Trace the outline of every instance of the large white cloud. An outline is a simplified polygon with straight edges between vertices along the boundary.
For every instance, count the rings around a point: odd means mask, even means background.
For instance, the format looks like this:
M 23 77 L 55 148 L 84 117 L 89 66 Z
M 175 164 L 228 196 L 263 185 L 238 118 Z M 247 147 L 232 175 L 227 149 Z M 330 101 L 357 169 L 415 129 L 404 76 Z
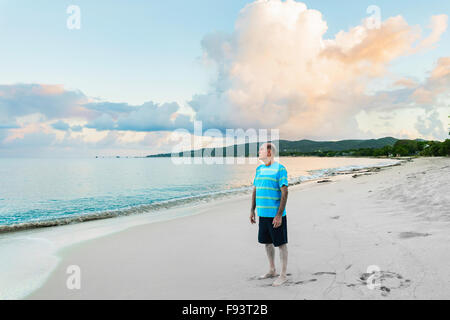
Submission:
M 262 0 L 253 2 L 240 11 L 233 34 L 216 33 L 206 36 L 203 41 L 204 58 L 217 67 L 217 78 L 211 90 L 206 94 L 194 96 L 190 104 L 195 111 L 197 119 L 203 120 L 207 127 L 279 128 L 282 136 L 290 138 L 307 137 L 321 139 L 357 137 L 365 134 L 359 127 L 356 117 L 359 112 L 375 102 L 368 89 L 372 80 L 385 76 L 389 64 L 400 56 L 406 56 L 430 47 L 438 41 L 447 27 L 447 15 L 432 16 L 431 31 L 427 37 L 421 38 L 421 27 L 411 26 L 400 16 L 392 17 L 382 22 L 379 28 L 373 28 L 367 19 L 361 24 L 347 31 L 340 31 L 333 39 L 325 39 L 324 35 L 327 30 L 327 24 L 320 12 L 307 8 L 305 4 L 289 0 Z M 385 95 L 385 100 L 396 101 L 401 98 L 401 92 L 386 92 L 374 96 Z

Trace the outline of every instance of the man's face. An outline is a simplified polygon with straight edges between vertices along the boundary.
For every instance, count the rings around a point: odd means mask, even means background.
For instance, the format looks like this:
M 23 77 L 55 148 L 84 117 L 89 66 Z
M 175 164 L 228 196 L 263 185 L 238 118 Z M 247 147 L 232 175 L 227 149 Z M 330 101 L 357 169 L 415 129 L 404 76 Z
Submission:
M 270 158 L 271 154 L 271 150 L 268 150 L 267 148 L 267 144 L 264 144 L 260 146 L 259 151 L 259 159 L 261 160 L 265 160 L 269 158 Z

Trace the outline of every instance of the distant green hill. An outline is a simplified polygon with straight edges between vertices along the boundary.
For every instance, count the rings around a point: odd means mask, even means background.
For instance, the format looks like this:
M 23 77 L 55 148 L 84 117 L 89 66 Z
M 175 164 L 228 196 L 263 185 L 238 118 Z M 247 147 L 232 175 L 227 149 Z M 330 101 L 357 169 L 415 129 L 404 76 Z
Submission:
M 301 140 L 297 141 L 279 140 L 279 151 L 281 156 L 293 154 L 318 152 L 329 151 L 339 151 L 365 149 L 370 148 L 377 149 L 386 146 L 393 146 L 398 139 L 390 137 L 385 137 L 385 138 L 365 140 L 353 140 L 331 141 L 323 141 Z M 257 149 L 257 143 L 246 143 L 222 148 L 222 154 L 220 151 L 220 147 L 217 151 L 217 156 L 233 155 L 234 156 L 245 154 L 246 157 L 251 156 L 256 156 Z M 191 151 L 191 156 L 200 156 L 205 155 L 216 156 L 216 149 L 212 148 L 205 148 Z M 162 154 L 149 155 L 146 157 L 171 157 L 171 152 Z M 182 157 L 182 152 L 178 154 Z
M 325 141 L 321 142 L 308 140 L 292 141 L 280 140 L 279 149 L 280 147 L 280 152 L 304 152 L 327 151 L 340 151 L 357 149 L 368 148 L 380 148 L 388 145 L 393 146 L 397 140 L 397 139 L 390 137 L 386 137 L 381 139 L 361 140 L 355 140 L 329 141 Z

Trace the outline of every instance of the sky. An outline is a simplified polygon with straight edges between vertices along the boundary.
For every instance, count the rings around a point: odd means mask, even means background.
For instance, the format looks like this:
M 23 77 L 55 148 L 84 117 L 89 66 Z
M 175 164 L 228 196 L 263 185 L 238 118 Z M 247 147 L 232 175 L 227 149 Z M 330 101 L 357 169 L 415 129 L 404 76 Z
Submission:
M 0 157 L 125 155 L 136 156 L 171 151 L 180 141 L 175 132 L 193 132 L 193 121 L 200 121 L 203 129 L 216 134 L 209 138 L 207 133 L 198 138 L 203 147 L 218 142 L 227 129 L 277 129 L 281 139 L 297 140 L 304 139 L 322 140 L 365 139 L 385 137 L 444 140 L 448 137 L 448 124 L 450 89 L 450 34 L 448 30 L 449 1 L 344 1 L 242 0 L 90 1 L 0 0 Z

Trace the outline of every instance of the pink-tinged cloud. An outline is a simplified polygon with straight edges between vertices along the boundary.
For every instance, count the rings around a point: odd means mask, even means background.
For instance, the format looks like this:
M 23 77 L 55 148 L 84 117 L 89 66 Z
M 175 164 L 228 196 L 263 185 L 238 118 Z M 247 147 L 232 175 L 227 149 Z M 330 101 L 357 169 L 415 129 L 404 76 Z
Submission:
M 217 78 L 211 91 L 207 94 L 194 96 L 190 104 L 196 113 L 196 118 L 205 122 L 207 127 L 279 128 L 282 136 L 290 138 L 301 138 L 334 139 L 360 136 L 364 134 L 360 129 L 355 117 L 364 108 L 375 108 L 376 99 L 367 92 L 372 80 L 384 77 L 389 66 L 396 59 L 410 55 L 430 47 L 437 42 L 446 28 L 446 15 L 432 16 L 432 30 L 428 36 L 422 37 L 421 27 L 409 25 L 402 16 L 391 17 L 382 22 L 379 28 L 373 28 L 367 20 L 347 31 L 338 32 L 333 39 L 323 39 L 328 25 L 319 11 L 308 9 L 305 4 L 293 1 L 270 0 L 253 2 L 240 11 L 233 34 L 218 33 L 206 36 L 202 42 L 205 61 L 217 67 Z M 402 107 L 408 106 L 411 94 L 410 92 L 392 92 L 386 91 L 374 96 Z M 422 102 L 430 101 L 422 91 Z M 413 88 L 411 81 L 408 87 Z M 389 108 L 389 104 L 382 107 Z
M 65 89 L 63 85 L 50 85 L 43 84 L 39 85 L 35 85 L 31 87 L 31 92 L 39 96 L 61 95 L 64 94 Z
M 337 34 L 335 39 L 326 41 L 326 46 L 322 52 L 323 55 L 333 60 L 339 60 L 346 64 L 346 65 L 360 67 L 360 72 L 367 73 L 379 70 L 374 67 L 385 67 L 387 63 L 398 57 L 409 53 L 413 45 L 420 37 L 420 28 L 409 25 L 402 16 L 392 17 L 381 23 L 380 28 L 375 28 L 368 25 L 368 20 L 365 20 L 363 25 L 352 28 L 348 32 L 342 31 Z M 368 68 L 368 70 L 363 70 L 363 68 Z
M 448 24 L 448 16 L 444 14 L 440 14 L 442 15 L 436 15 L 431 17 L 431 22 L 428 28 L 432 30 L 431 31 L 428 37 L 422 40 L 422 41 L 417 48 L 418 49 L 425 49 L 430 47 L 437 43 L 441 38 L 442 34 L 447 30 Z
M 450 57 L 444 57 L 439 59 L 435 68 L 434 69 L 431 74 L 431 80 L 441 80 L 443 79 L 448 81 L 450 77 Z
M 30 84 L 16 84 L 14 85 L 0 85 L 0 106 L 3 118 L 11 119 L 36 113 L 42 114 L 48 119 L 54 119 L 66 117 L 72 117 L 87 118 L 92 115 L 92 112 L 82 106 L 89 100 L 81 91 L 65 90 L 62 86 L 56 85 Z
M 414 101 L 428 108 L 428 110 L 434 106 L 438 105 L 438 101 L 442 96 L 446 96 L 450 100 L 450 57 L 441 57 L 437 62 L 432 72 L 423 85 L 422 85 L 415 90 L 412 95 Z
M 418 86 L 419 84 L 415 81 L 411 79 L 407 78 L 402 78 L 396 81 L 395 80 L 394 86 L 399 87 L 414 88 Z

